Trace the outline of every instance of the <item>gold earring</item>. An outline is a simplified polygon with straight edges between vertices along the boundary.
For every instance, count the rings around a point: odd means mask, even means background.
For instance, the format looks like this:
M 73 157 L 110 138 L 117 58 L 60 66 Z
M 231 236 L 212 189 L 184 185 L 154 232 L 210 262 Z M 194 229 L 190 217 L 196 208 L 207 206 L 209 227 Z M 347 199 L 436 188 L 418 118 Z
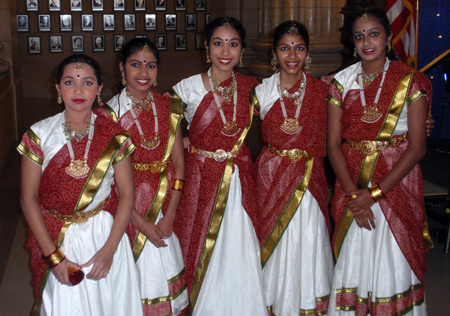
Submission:
M 101 90 L 99 89 L 97 93 L 97 102 L 100 104 L 102 102 L 101 97 L 100 93 L 101 95 Z
M 58 104 L 62 104 L 63 102 L 60 92 L 58 90 L 57 102 Z
M 392 43 L 388 42 L 387 47 L 387 52 L 389 53 L 390 52 L 392 47 L 391 48 L 391 44 Z
M 122 77 L 121 84 L 124 86 L 128 85 L 127 84 L 127 82 L 124 74 L 122 72 Z
M 211 60 L 209 54 L 209 49 L 210 48 L 206 47 L 206 63 L 211 63 Z
M 305 70 L 308 70 L 310 67 L 311 62 L 312 64 L 312 57 L 311 59 L 310 55 L 308 55 L 305 60 Z
M 356 59 L 357 55 L 356 47 L 354 48 L 353 57 L 355 57 Z
M 153 84 L 153 87 L 156 87 L 158 84 L 156 78 Z
M 239 66 L 239 67 L 243 67 L 243 59 L 242 61 L 243 57 L 244 49 L 242 49 L 240 57 Z
M 271 59 L 272 70 L 275 71 L 277 70 L 278 60 L 276 56 L 273 56 Z

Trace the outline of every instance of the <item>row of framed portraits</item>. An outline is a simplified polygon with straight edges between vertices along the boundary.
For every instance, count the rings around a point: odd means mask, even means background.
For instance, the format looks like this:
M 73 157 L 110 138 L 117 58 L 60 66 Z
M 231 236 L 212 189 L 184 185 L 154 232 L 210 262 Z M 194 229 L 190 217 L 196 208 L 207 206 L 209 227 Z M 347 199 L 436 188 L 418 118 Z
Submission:
M 48 14 L 38 14 L 38 26 L 40 32 L 51 31 L 51 16 Z M 59 19 L 60 31 L 73 31 L 72 22 L 73 18 L 71 14 L 60 14 Z M 90 14 L 81 14 L 81 31 L 94 31 L 94 15 Z M 185 13 L 185 31 L 193 31 L 197 30 L 197 13 Z M 29 17 L 25 14 L 17 15 L 17 28 L 19 32 L 28 32 L 30 26 Z M 103 14 L 103 31 L 115 31 L 115 27 L 116 23 L 114 14 Z M 165 14 L 164 18 L 166 31 L 177 31 L 177 14 Z M 136 31 L 136 14 L 124 14 L 124 31 Z M 152 31 L 156 30 L 157 14 L 145 14 L 145 30 Z M 209 23 L 210 18 L 210 14 L 205 14 L 205 24 Z
M 158 11 L 159 10 L 163 11 L 167 9 L 167 0 L 134 0 L 134 11 L 144 11 L 153 9 Z M 40 0 L 43 1 L 48 2 L 48 9 L 51 11 L 61 11 L 61 0 Z M 104 7 L 104 0 L 85 0 L 85 2 L 91 3 L 93 11 L 103 11 Z M 38 11 L 39 5 L 39 0 L 25 0 L 27 11 Z M 189 0 L 174 0 L 174 6 L 176 11 L 185 11 L 187 8 L 187 3 Z M 70 0 L 70 11 L 82 11 L 83 5 L 82 0 Z M 194 4 L 195 11 L 206 11 L 206 0 L 191 0 Z M 113 0 L 113 11 L 124 11 L 126 0 Z M 154 3 L 154 8 L 150 6 L 153 1 Z
M 90 39 L 92 43 L 92 52 L 106 52 L 106 43 L 104 34 L 93 34 Z M 50 53 L 63 53 L 63 36 L 59 35 L 51 35 L 49 38 L 49 49 Z M 85 52 L 85 35 L 71 35 L 71 51 L 74 53 L 81 52 Z M 28 36 L 28 50 L 29 54 L 38 54 L 42 53 L 42 49 L 41 36 Z M 174 33 L 174 49 L 177 51 L 183 51 L 187 50 L 187 33 Z M 167 33 L 156 33 L 154 36 L 154 42 L 158 50 L 164 51 L 168 49 L 168 38 Z M 122 34 L 114 34 L 113 39 L 113 50 L 116 52 L 120 52 L 126 42 L 126 35 Z M 195 48 L 198 50 L 204 50 L 205 33 L 195 33 Z M 136 34 L 135 37 L 147 37 L 147 34 Z M 86 38 L 90 38 L 87 34 Z

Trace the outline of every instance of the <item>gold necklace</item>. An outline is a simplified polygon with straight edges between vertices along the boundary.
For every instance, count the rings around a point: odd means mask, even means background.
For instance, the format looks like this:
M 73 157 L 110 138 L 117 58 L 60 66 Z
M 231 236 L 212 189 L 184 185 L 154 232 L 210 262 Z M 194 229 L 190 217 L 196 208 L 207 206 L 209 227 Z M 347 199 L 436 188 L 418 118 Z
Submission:
M 302 127 L 300 125 L 298 120 L 304 97 L 306 88 L 306 76 L 304 72 L 303 73 L 302 80 L 297 91 L 291 94 L 285 89 L 281 88 L 281 83 L 279 78 L 278 84 L 278 88 L 280 97 L 280 103 L 284 120 L 283 124 L 280 127 L 281 130 L 287 134 L 295 134 L 300 131 L 301 131 Z M 296 111 L 294 117 L 288 117 L 286 109 L 283 98 L 283 95 L 290 99 L 295 99 L 294 103 L 296 106 Z

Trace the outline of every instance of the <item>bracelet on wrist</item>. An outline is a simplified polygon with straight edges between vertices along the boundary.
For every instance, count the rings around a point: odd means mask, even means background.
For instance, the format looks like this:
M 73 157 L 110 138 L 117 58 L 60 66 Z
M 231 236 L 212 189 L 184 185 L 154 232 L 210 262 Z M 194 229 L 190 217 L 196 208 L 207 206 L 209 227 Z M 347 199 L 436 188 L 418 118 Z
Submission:
M 357 198 L 359 196 L 355 194 L 349 194 L 345 196 L 345 198 L 347 201 L 351 201 Z
M 55 251 L 48 256 L 44 257 L 43 257 L 50 269 L 51 269 L 57 266 L 65 259 L 65 255 L 64 254 L 60 249 L 58 246 Z
M 172 188 L 173 190 L 177 190 L 182 192 L 183 193 L 184 191 L 184 187 L 185 181 L 180 179 L 175 179 L 175 181 Z
M 377 203 L 385 198 L 386 198 L 382 190 L 379 186 L 379 184 L 376 184 L 368 188 L 368 190 L 375 203 Z

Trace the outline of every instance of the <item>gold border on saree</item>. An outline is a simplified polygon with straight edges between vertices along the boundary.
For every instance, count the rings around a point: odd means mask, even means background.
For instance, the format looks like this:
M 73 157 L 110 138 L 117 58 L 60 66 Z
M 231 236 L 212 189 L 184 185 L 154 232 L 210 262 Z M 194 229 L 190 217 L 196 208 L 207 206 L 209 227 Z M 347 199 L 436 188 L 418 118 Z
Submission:
M 142 171 L 149 171 L 153 173 L 158 173 L 163 171 L 167 166 L 167 161 L 153 161 L 150 163 L 132 163 L 132 165 L 135 170 Z
M 269 144 L 268 145 L 268 150 L 273 153 L 277 155 L 284 156 L 286 156 L 293 161 L 297 161 L 303 158 L 307 158 L 311 156 L 304 150 L 299 149 L 297 148 L 280 150 L 275 148 Z
M 49 214 L 57 219 L 64 221 L 65 223 L 69 223 L 82 224 L 88 221 L 90 218 L 95 216 L 103 210 L 103 209 L 109 201 L 110 197 L 108 197 L 96 207 L 90 211 L 85 212 L 79 211 L 72 213 L 73 214 L 63 215 L 61 214 L 55 210 L 50 209 L 45 209 Z
M 370 155 L 385 148 L 392 146 L 394 147 L 399 145 L 404 142 L 408 139 L 408 135 L 406 132 L 402 134 L 394 136 L 390 140 L 384 141 L 375 141 L 363 140 L 360 142 L 355 142 L 350 140 L 346 140 L 347 144 L 349 145 L 351 149 L 357 151 L 366 155 Z

